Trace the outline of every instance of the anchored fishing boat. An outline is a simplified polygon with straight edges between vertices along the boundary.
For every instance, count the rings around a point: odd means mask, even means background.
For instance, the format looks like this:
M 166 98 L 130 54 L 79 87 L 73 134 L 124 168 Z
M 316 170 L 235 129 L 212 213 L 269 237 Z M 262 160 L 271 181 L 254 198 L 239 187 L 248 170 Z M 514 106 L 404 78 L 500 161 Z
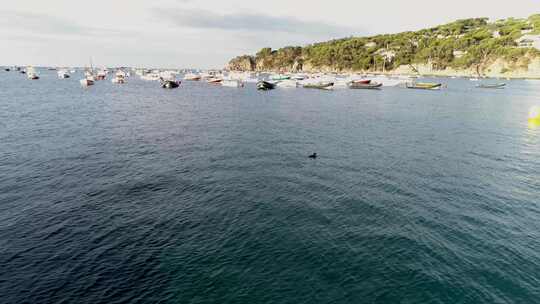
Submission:
M 96 76 L 96 80 L 105 80 L 105 79 L 107 75 L 108 71 L 104 69 L 102 69 L 98 71 Z
M 371 82 L 371 80 L 369 79 L 362 79 L 358 80 L 354 80 L 349 83 L 356 84 L 370 84 Z
M 120 70 L 118 70 L 115 74 L 115 75 L 111 81 L 112 83 L 117 84 L 124 84 L 126 83 L 126 79 L 127 75 L 124 71 Z
M 442 86 L 442 84 L 440 83 L 407 83 L 406 86 L 406 88 L 411 89 L 430 90 L 440 90 Z
M 207 79 L 207 81 L 208 83 L 213 84 L 221 84 L 223 80 L 222 78 L 214 77 Z
M 256 85 L 257 89 L 260 90 L 265 90 L 263 91 L 271 90 L 276 88 L 276 85 L 277 84 L 266 81 L 259 81 Z
M 348 88 L 353 89 L 379 89 L 382 87 L 382 83 L 373 82 L 369 81 L 368 83 L 362 82 L 351 82 L 347 84 Z
M 271 75 L 270 78 L 272 80 L 278 81 L 287 80 L 291 78 L 291 77 L 287 75 L 278 74 L 276 75 Z
M 39 79 L 39 77 L 37 73 L 33 67 L 27 67 L 26 71 L 27 75 L 27 78 L 31 80 L 35 80 Z
M 189 73 L 184 76 L 184 80 L 193 81 L 197 81 L 201 80 L 201 75 L 192 73 Z
M 315 83 L 308 83 L 303 85 L 303 88 L 312 89 L 321 89 L 328 90 L 333 88 L 334 84 L 334 82 L 319 82 Z
M 59 79 L 65 79 L 70 78 L 70 75 L 68 71 L 64 69 L 60 69 L 62 70 L 58 70 L 57 74 Z
M 476 86 L 476 88 L 491 89 L 504 89 L 506 87 L 506 83 L 500 83 L 496 84 L 480 84 Z
M 177 88 L 179 87 L 181 82 L 180 81 L 170 80 L 162 80 L 161 85 L 162 88 L 171 89 Z
M 277 82 L 276 85 L 281 88 L 297 88 L 298 86 L 298 82 L 296 80 L 292 80 L 286 80 Z
M 221 83 L 223 87 L 228 87 L 239 88 L 244 87 L 244 83 L 238 80 L 223 80 Z
M 90 69 L 85 71 L 85 78 L 81 79 L 80 82 L 81 86 L 86 87 L 93 85 L 94 85 L 95 81 L 94 75 L 93 74 L 92 69 Z

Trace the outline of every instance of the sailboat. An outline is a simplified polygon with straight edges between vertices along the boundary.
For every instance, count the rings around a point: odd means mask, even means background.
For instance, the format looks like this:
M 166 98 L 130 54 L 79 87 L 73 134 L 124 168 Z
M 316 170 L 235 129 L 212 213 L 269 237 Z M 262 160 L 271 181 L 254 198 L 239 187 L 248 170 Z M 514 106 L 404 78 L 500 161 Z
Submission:
M 126 82 L 127 73 L 122 70 L 118 70 L 115 74 L 115 75 L 111 81 L 112 83 L 117 84 L 125 84 Z
M 95 78 L 93 74 L 92 60 L 90 58 L 90 69 L 86 69 L 85 74 L 85 78 L 81 79 L 80 82 L 81 86 L 86 87 L 93 85 L 94 85 L 95 81 Z
M 57 71 L 58 78 L 63 79 L 71 78 L 70 77 L 70 75 L 67 69 L 61 69 Z
M 31 80 L 35 80 L 39 79 L 39 77 L 37 73 L 33 67 L 27 67 L 26 71 L 27 73 L 27 78 Z

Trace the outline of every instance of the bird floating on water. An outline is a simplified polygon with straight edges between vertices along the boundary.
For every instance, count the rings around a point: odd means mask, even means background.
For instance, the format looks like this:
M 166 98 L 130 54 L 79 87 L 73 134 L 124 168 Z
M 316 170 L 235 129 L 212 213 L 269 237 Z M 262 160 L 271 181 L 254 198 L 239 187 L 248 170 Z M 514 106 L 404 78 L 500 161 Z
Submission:
M 314 154 L 309 155 L 309 158 L 313 159 L 317 158 L 317 153 L 312 153 Z

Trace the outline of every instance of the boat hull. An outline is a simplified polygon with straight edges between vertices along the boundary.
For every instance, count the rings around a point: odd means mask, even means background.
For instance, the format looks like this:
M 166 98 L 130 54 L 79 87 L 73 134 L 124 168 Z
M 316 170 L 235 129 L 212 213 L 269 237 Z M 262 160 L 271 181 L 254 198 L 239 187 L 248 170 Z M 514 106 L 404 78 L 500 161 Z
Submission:
M 425 90 L 440 90 L 442 86 L 442 84 L 438 83 L 416 83 L 414 84 L 406 84 L 406 88 L 410 89 Z
M 265 81 L 261 81 L 256 84 L 258 90 L 262 90 L 265 91 L 275 89 L 276 85 L 276 84 Z
M 382 87 L 382 83 L 365 83 L 351 82 L 353 83 L 349 83 L 348 86 L 351 89 L 379 89 Z

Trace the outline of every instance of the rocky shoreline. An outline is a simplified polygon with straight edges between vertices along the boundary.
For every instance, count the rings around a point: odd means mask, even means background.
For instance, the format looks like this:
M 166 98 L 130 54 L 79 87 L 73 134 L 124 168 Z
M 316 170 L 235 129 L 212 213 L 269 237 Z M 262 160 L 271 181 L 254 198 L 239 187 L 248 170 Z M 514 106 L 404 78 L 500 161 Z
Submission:
M 390 76 L 401 75 L 415 76 L 452 77 L 480 77 L 475 69 L 456 69 L 448 68 L 441 70 L 433 69 L 431 65 L 427 63 L 422 64 L 406 65 L 400 66 L 396 69 L 389 71 L 376 70 L 372 71 L 359 71 L 351 69 L 342 69 L 338 70 L 331 67 L 316 68 L 306 64 L 301 64 L 298 60 L 291 66 L 287 68 L 274 69 L 266 67 L 263 63 L 257 62 L 254 57 L 246 55 L 233 59 L 225 69 L 231 71 L 252 72 L 287 73 L 338 73 L 351 74 L 355 73 L 370 74 L 382 74 Z M 523 79 L 540 79 L 540 58 L 529 59 L 527 64 L 523 64 L 518 66 L 514 63 L 499 59 L 495 60 L 484 68 L 481 77 L 490 78 Z

